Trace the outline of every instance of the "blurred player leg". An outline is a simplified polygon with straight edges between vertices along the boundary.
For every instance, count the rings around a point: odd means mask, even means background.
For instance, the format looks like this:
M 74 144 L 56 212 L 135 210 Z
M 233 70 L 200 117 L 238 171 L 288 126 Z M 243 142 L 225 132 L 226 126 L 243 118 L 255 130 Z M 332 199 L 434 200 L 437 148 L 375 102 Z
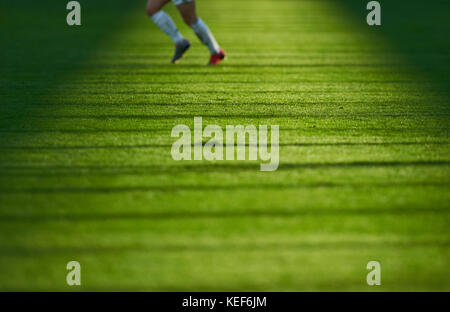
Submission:
M 203 20 L 197 17 L 196 12 L 195 0 L 172 0 L 175 4 L 180 12 L 186 24 L 190 26 L 193 30 L 202 43 L 207 46 L 211 53 L 210 65 L 215 65 L 219 64 L 221 60 L 225 59 L 225 53 L 220 47 L 207 25 L 203 21 Z
M 190 47 L 190 42 L 183 37 L 177 28 L 172 18 L 160 9 L 171 0 L 148 0 L 147 7 L 147 13 L 151 18 L 156 25 L 165 33 L 171 37 L 175 44 L 175 53 L 172 59 L 172 63 L 177 62 Z

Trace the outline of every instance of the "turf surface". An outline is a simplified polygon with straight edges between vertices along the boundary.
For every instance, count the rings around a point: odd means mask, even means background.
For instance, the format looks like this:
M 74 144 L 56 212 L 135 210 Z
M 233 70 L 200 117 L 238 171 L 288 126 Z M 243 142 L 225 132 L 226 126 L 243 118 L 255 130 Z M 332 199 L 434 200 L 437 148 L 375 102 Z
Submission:
M 450 24 L 446 23 L 447 1 L 412 1 L 383 4 L 383 27 L 375 28 L 365 25 L 365 3 L 358 1 L 198 0 L 198 10 L 230 56 L 219 68 L 205 67 L 209 54 L 180 19 L 171 3 L 167 9 L 185 36 L 195 45 L 178 66 L 168 64 L 173 50 L 169 40 L 145 17 L 144 1 L 83 1 L 82 27 L 65 26 L 65 3 L 9 0 L 0 3 L 1 30 L 0 75 L 0 290 L 75 290 L 66 285 L 66 262 L 76 260 L 82 264 L 82 290 L 252 290 L 256 291 L 345 290 L 450 290 L 449 142 L 448 135 L 449 116 Z M 178 124 L 193 125 L 194 116 L 202 116 L 204 124 L 280 125 L 280 169 L 272 173 L 259 173 L 259 162 L 174 162 L 170 156 L 172 127 Z M 377 289 L 366 285 L 366 265 L 371 260 L 381 261 L 383 285 Z

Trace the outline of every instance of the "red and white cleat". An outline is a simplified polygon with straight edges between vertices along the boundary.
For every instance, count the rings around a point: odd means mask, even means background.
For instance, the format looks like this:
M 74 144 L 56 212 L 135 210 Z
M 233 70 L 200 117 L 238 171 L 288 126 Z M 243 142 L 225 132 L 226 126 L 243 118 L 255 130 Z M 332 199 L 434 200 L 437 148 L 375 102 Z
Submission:
M 220 52 L 216 54 L 212 54 L 210 60 L 209 64 L 207 65 L 218 65 L 224 58 L 225 60 L 226 55 L 223 49 L 220 49 Z

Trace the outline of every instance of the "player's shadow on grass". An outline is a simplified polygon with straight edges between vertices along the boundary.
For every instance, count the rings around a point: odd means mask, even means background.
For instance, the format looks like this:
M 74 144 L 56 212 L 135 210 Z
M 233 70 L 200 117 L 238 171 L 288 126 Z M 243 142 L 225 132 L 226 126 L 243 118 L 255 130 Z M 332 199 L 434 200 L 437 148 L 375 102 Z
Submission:
M 210 67 L 203 65 L 179 64 L 175 65 L 155 64 L 140 63 L 132 64 L 128 63 L 114 66 L 120 69 L 122 67 L 127 70 L 134 68 L 140 71 L 135 73 L 140 75 L 156 68 L 170 68 L 175 70 L 165 72 L 165 73 L 185 75 L 188 74 L 198 74 L 200 69 L 202 74 L 237 74 L 234 72 L 223 72 L 222 69 L 227 67 L 232 68 L 290 68 L 305 68 L 328 67 L 397 67 L 401 68 L 406 66 L 406 65 L 395 63 L 350 63 L 346 62 L 312 63 L 298 63 L 296 64 L 291 62 L 287 63 L 276 63 L 268 64 L 270 63 L 261 64 L 256 62 L 254 63 L 224 63 L 219 66 L 221 67 Z M 90 69 L 107 69 L 112 67 L 108 66 L 105 66 L 95 65 L 90 67 Z M 194 69 L 196 70 L 191 72 L 181 71 L 179 72 L 180 69 Z M 152 72 L 147 73 L 150 74 L 161 74 L 161 71 Z

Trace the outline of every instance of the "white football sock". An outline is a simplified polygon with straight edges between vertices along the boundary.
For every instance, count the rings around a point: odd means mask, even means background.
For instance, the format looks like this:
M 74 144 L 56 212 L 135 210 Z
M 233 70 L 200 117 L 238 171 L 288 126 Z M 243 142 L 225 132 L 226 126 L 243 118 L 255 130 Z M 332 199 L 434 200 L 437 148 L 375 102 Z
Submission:
M 206 24 L 199 18 L 198 18 L 196 22 L 191 25 L 191 27 L 197 36 L 201 41 L 201 42 L 207 46 L 212 54 L 216 54 L 220 52 L 220 47 L 217 42 L 213 35 Z
M 154 14 L 151 18 L 156 25 L 165 33 L 170 36 L 172 40 L 176 43 L 180 42 L 184 39 L 183 37 L 178 30 L 174 22 L 169 15 L 162 11 L 158 11 L 158 12 Z

